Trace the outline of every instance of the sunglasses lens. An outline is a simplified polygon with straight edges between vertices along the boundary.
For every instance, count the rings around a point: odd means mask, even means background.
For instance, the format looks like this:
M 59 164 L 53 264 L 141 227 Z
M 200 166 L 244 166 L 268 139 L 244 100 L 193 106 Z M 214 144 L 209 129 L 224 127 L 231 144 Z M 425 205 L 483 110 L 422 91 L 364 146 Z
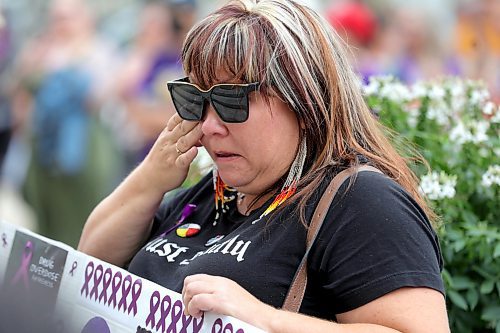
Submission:
M 200 121 L 202 118 L 204 103 L 203 98 L 198 90 L 194 87 L 190 85 L 184 84 L 176 84 L 174 83 L 170 85 L 170 90 L 173 102 L 177 112 L 182 119 L 193 121 Z
M 246 88 L 243 86 L 232 85 L 214 86 L 211 96 L 211 102 L 222 120 L 231 123 L 238 123 L 245 122 L 248 118 L 248 96 Z

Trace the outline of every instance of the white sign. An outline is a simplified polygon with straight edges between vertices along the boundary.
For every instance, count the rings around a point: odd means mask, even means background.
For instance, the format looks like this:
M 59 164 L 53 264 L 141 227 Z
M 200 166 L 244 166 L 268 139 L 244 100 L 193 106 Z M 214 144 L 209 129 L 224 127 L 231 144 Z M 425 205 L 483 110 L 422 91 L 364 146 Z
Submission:
M 258 333 L 262 331 L 235 318 L 206 313 L 200 318 L 185 316 L 181 295 L 130 273 L 120 268 L 79 252 L 62 243 L 51 240 L 29 231 L 0 222 L 0 293 L 3 299 L 0 309 L 4 317 L 15 323 L 8 327 L 15 329 L 16 322 L 20 325 L 26 325 L 25 321 L 16 318 L 32 318 L 33 324 L 46 323 L 54 332 L 97 333 L 139 332 L 170 333 Z M 7 302 L 13 306 L 6 306 Z

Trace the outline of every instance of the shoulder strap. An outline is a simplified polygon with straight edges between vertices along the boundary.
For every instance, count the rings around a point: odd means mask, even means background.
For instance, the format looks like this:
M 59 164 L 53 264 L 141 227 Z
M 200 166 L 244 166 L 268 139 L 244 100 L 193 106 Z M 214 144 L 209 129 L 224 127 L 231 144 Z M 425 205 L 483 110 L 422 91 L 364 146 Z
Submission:
M 364 171 L 371 171 L 381 173 L 381 171 L 374 167 L 366 165 L 362 165 L 357 167 L 353 167 L 343 170 L 334 177 L 323 194 L 314 212 L 311 223 L 308 230 L 307 237 L 306 251 L 304 256 L 295 275 L 284 302 L 282 308 L 283 309 L 293 312 L 298 312 L 303 299 L 307 283 L 307 258 L 309 253 L 323 223 L 325 217 L 338 190 L 345 180 L 357 172 Z

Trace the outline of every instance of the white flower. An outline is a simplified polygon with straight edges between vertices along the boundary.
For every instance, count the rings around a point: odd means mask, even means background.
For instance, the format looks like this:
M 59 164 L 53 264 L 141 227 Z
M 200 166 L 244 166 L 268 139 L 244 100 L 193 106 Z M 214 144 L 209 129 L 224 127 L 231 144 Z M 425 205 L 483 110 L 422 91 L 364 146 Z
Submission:
M 456 96 L 458 97 L 453 97 L 451 100 L 451 109 L 452 109 L 454 113 L 460 113 L 461 111 L 464 107 L 466 103 L 466 98 L 465 100 L 464 96 Z
M 413 128 L 414 128 L 417 126 L 419 113 L 419 107 L 416 105 L 406 105 L 405 111 L 407 112 L 408 116 L 407 121 L 409 126 Z
M 478 144 L 476 143 L 486 142 L 488 139 L 488 135 L 486 134 L 490 126 L 488 122 L 484 121 L 471 121 L 470 124 L 471 131 L 473 134 L 472 142 Z
M 429 91 L 429 97 L 433 100 L 439 101 L 443 99 L 445 96 L 445 91 L 440 84 L 434 84 Z
M 490 187 L 493 185 L 500 185 L 500 165 L 491 165 L 485 173 L 483 174 L 481 184 L 486 187 Z
M 470 102 L 474 105 L 480 105 L 484 103 L 489 100 L 490 96 L 490 95 L 487 89 L 478 87 L 478 88 L 472 91 L 470 98 Z
M 451 130 L 450 135 L 450 139 L 451 141 L 457 143 L 455 144 L 461 145 L 472 140 L 472 135 L 463 122 L 459 121 L 458 121 L 457 125 Z
M 483 108 L 482 112 L 483 112 L 484 115 L 491 116 L 493 113 L 495 107 L 494 103 L 490 101 L 491 102 L 487 102 Z
M 411 88 L 412 97 L 415 99 L 420 99 L 426 97 L 428 93 L 428 90 L 426 84 L 422 81 L 417 81 Z
M 450 133 L 450 137 L 451 141 L 455 142 L 460 145 L 465 143 L 470 142 L 477 144 L 482 142 L 486 142 L 488 139 L 487 131 L 488 131 L 490 124 L 486 121 L 477 121 L 473 120 L 465 124 L 461 121 L 458 121 L 457 125 L 452 129 Z
M 429 106 L 427 114 L 427 118 L 433 120 L 434 120 L 440 125 L 445 126 L 449 124 L 449 114 L 450 110 L 447 106 L 447 105 L 442 102 L 444 101 L 439 101 L 441 102 L 435 102 L 431 105 Z
M 364 86 L 364 94 L 368 95 L 369 96 L 376 95 L 378 92 L 380 88 L 380 84 L 378 80 L 377 81 L 374 77 L 370 77 L 369 79 L 369 83 L 368 84 Z
M 497 108 L 497 109 L 494 115 L 490 120 L 491 123 L 500 123 L 500 104 Z
M 380 96 L 388 99 L 397 103 L 399 103 L 407 101 L 410 99 L 410 93 L 408 89 L 405 85 L 398 82 L 393 82 L 391 83 L 385 83 L 380 91 Z
M 462 82 L 457 80 L 454 80 L 450 82 L 450 93 L 453 99 L 459 98 L 463 99 L 463 98 L 465 95 L 465 90 L 464 86 Z
M 431 200 L 440 200 L 446 198 L 452 198 L 456 195 L 455 185 L 456 187 L 457 177 L 454 175 L 447 175 L 443 170 L 439 173 L 433 171 L 432 173 L 425 175 L 421 177 L 420 188 L 421 192 L 427 196 Z

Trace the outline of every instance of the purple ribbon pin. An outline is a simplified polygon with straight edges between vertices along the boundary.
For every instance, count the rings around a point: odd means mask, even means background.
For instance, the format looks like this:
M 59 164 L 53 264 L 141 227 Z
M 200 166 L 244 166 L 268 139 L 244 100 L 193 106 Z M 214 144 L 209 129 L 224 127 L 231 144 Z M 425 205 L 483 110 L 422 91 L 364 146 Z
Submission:
M 8 244 L 7 241 L 7 237 L 5 233 L 2 233 L 2 240 L 4 249 Z
M 27 241 L 24 249 L 23 256 L 20 266 L 14 277 L 11 282 L 11 285 L 15 285 L 21 279 L 23 279 L 23 282 L 26 289 L 28 289 L 29 285 L 28 280 L 29 280 L 28 275 L 29 265 L 30 265 L 33 254 L 33 244 L 31 241 Z
M 72 265 L 72 267 L 70 271 L 71 276 L 74 276 L 74 272 L 77 267 L 78 266 L 77 261 L 74 261 Z
M 185 221 L 195 210 L 197 206 L 194 204 L 187 204 L 184 208 L 182 212 L 180 220 L 177 223 L 160 235 L 160 237 L 163 237 L 168 234 L 175 229 Z

